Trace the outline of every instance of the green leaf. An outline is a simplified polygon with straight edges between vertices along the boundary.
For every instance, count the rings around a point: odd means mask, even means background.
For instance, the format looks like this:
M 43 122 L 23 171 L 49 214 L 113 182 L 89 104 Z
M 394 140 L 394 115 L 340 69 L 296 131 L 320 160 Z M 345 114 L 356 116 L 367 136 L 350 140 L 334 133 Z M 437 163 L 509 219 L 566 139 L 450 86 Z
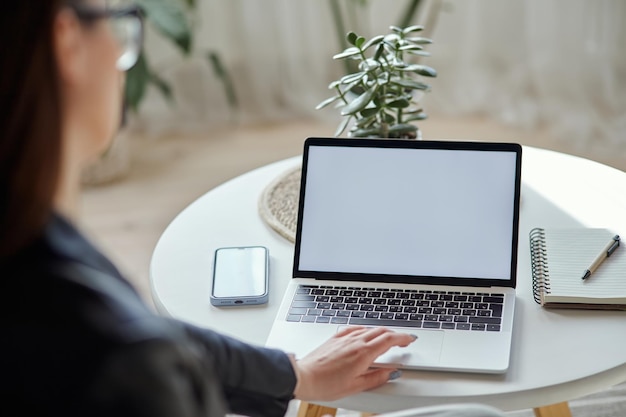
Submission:
M 139 105 L 143 98 L 150 75 L 147 62 L 144 54 L 140 53 L 137 63 L 127 72 L 125 87 L 125 99 L 128 106 L 135 114 L 139 109 Z
M 374 60 L 378 61 L 382 55 L 383 51 L 384 53 L 385 48 L 383 43 L 380 43 L 377 47 L 374 56 Z
M 432 44 L 432 40 L 428 38 L 420 37 L 410 37 L 412 38 L 407 38 L 405 39 L 409 41 L 418 44 Z
M 386 44 L 391 48 L 395 50 L 400 39 L 399 35 L 393 34 L 388 34 L 390 35 L 386 35 L 384 40 L 382 41 Z
M 360 111 L 360 113 L 363 118 L 368 118 L 376 114 L 379 110 L 379 108 L 375 107 L 369 107 L 364 109 Z
M 427 114 L 422 112 L 406 118 L 404 119 L 406 122 L 415 121 L 424 120 L 428 118 L 428 116 Z
M 416 73 L 425 76 L 434 77 L 438 76 L 436 70 L 432 68 L 427 66 L 414 64 L 403 68 L 400 68 L 401 71 L 410 72 L 414 72 Z
M 137 2 L 142 8 L 146 16 L 148 22 L 154 26 L 158 31 L 177 46 L 184 54 L 189 54 L 191 50 L 192 36 L 191 28 L 184 10 L 180 1 L 164 0 L 137 0 Z
M 367 59 L 366 61 L 362 61 L 359 65 L 359 69 L 362 71 L 372 71 L 378 69 L 381 65 L 379 62 L 373 59 Z
M 388 72 L 385 72 L 381 74 L 377 79 L 378 84 L 383 85 L 388 83 L 390 79 L 389 74 Z
M 356 41 L 358 37 L 358 35 L 354 32 L 351 31 L 346 35 L 346 39 L 350 45 L 356 45 Z
M 356 47 L 351 47 L 349 48 L 348 48 L 342 52 L 333 56 L 333 59 L 342 59 L 360 54 L 361 51 Z
M 348 115 L 352 115 L 360 111 L 366 107 L 371 100 L 374 95 L 376 91 L 376 86 L 375 86 L 368 90 L 367 90 L 358 97 L 344 107 L 341 112 L 341 115 L 345 116 Z
M 384 35 L 380 35 L 371 39 L 363 45 L 361 49 L 364 51 L 371 47 L 371 46 L 376 45 L 381 43 L 385 37 Z
M 423 112 L 423 109 L 421 108 L 413 108 L 411 109 L 405 109 L 403 112 L 403 114 L 407 115 L 419 113 Z
M 336 130 L 334 134 L 335 137 L 337 137 L 341 135 L 345 130 L 349 123 L 352 117 L 346 117 L 340 124 Z
M 377 120 L 375 116 L 369 116 L 371 117 L 363 118 L 361 119 L 356 122 L 355 125 L 358 128 L 363 128 L 367 127 Z
M 389 128 L 389 133 L 399 134 L 401 135 L 406 133 L 415 132 L 419 129 L 415 125 L 406 123 L 401 123 L 403 124 L 398 124 L 394 125 Z
M 335 80 L 329 84 L 328 89 L 333 89 L 340 85 L 341 84 L 340 80 Z
M 315 108 L 317 110 L 319 110 L 325 107 L 339 99 L 342 96 L 336 95 L 325 100 L 318 104 Z
M 360 72 L 353 74 L 349 74 L 345 76 L 340 79 L 341 84 L 348 84 L 359 81 L 365 76 L 368 74 L 365 72 Z
M 406 68 L 410 65 L 405 62 L 399 59 L 394 57 L 394 58 L 391 63 L 391 67 L 392 65 L 393 69 L 402 70 L 405 68 Z
M 361 36 L 360 36 L 356 39 L 355 44 L 355 46 L 361 50 L 362 45 L 365 43 L 365 38 Z
M 363 92 L 364 90 L 362 86 L 361 87 L 362 81 L 358 80 L 350 84 L 346 85 L 345 85 L 343 89 L 340 89 L 340 94 L 345 95 L 345 93 L 350 92 L 354 93 L 355 94 L 359 94 Z
M 407 79 L 393 79 L 392 81 L 391 79 L 391 84 L 397 85 L 406 88 L 417 90 L 422 90 L 426 91 L 430 90 L 430 86 L 427 84 L 413 80 Z
M 422 47 L 418 45 L 414 45 L 408 44 L 410 45 L 406 45 L 399 47 L 399 50 L 402 51 L 419 50 L 423 50 L 423 47 Z
M 400 99 L 394 100 L 388 103 L 387 102 L 387 107 L 394 108 L 406 108 L 410 106 L 410 102 L 408 100 L 401 98 L 403 99 Z
M 428 57 L 431 56 L 431 53 L 427 51 L 413 50 L 409 50 L 411 51 L 407 51 L 407 53 L 412 55 Z
M 403 33 L 403 29 L 399 27 L 393 25 L 389 27 L 390 30 L 394 32 L 399 34 Z
M 409 33 L 422 31 L 424 28 L 424 26 L 420 25 L 413 25 L 403 29 L 402 32 L 405 35 Z
M 383 121 L 388 124 L 394 123 L 396 120 L 395 116 L 391 114 L 387 113 L 383 113 L 382 118 L 383 116 Z

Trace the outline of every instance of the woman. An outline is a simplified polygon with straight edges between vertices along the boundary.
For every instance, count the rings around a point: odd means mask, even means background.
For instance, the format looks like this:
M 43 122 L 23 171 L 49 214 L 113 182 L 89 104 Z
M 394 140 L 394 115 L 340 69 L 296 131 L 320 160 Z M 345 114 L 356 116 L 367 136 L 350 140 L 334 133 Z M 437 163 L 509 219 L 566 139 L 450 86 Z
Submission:
M 406 346 L 415 339 L 411 336 L 380 329 L 351 328 L 338 334 L 308 356 L 297 361 L 283 352 L 253 347 L 215 333 L 154 315 L 110 262 L 89 243 L 73 225 L 82 168 L 106 149 L 118 126 L 125 71 L 135 63 L 140 45 L 141 18 L 135 8 L 120 8 L 103 0 L 6 1 L 0 14 L 0 220 L 1 321 L 2 325 L 1 370 L 4 405 L 25 415 L 101 416 L 178 416 L 223 415 L 228 412 L 251 415 L 283 415 L 290 399 L 331 400 L 380 385 L 399 374 L 394 369 L 369 369 L 374 359 L 392 346 Z

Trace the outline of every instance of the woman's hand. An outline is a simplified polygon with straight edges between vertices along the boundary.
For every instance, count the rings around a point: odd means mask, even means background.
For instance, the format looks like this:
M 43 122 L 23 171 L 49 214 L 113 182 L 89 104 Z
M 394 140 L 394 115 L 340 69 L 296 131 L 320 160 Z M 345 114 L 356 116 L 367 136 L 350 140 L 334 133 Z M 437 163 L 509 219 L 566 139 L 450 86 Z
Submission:
M 329 401 L 376 387 L 385 383 L 392 377 L 398 374 L 396 369 L 384 368 L 370 368 L 375 359 L 393 346 L 405 347 L 414 341 L 417 337 L 403 333 L 397 333 L 385 328 L 369 328 L 352 326 L 340 331 L 319 347 L 305 357 L 298 361 L 293 361 L 295 370 L 298 380 L 294 393 L 295 397 L 302 400 L 320 400 Z

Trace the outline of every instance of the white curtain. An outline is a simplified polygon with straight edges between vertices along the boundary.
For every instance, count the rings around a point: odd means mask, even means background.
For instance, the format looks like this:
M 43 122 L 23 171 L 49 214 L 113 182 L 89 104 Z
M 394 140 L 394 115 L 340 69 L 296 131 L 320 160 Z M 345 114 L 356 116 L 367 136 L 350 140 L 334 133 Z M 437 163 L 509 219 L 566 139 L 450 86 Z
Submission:
M 433 55 L 422 62 L 439 70 L 439 78 L 427 81 L 434 87 L 424 100 L 426 110 L 433 118 L 440 114 L 486 114 L 503 122 L 523 127 L 548 126 L 559 137 L 581 148 L 592 146 L 612 152 L 626 140 L 626 2 L 618 0 L 422 0 L 427 7 L 417 23 L 429 22 L 428 33 L 435 42 L 427 48 Z M 152 90 L 143 104 L 138 122 L 151 132 L 202 130 L 225 124 L 283 120 L 294 117 L 316 117 L 339 121 L 339 116 L 331 109 L 314 111 L 315 105 L 330 95 L 326 85 L 342 75 L 342 65 L 332 60 L 332 55 L 340 51 L 329 0 L 198 0 L 199 10 L 194 17 L 195 45 L 192 57 L 183 59 L 154 34 L 148 33 L 148 54 L 159 73 L 173 84 L 177 104 L 169 106 Z M 369 37 L 386 31 L 389 25 L 398 23 L 407 0 L 340 0 L 347 28 Z M 220 81 L 214 76 L 205 57 L 208 51 L 218 52 L 233 79 L 240 106 L 235 113 L 229 109 Z
M 431 110 L 455 114 L 481 112 L 486 113 L 506 123 L 529 128 L 543 125 L 552 129 L 556 137 L 568 141 L 578 149 L 599 148 L 596 152 L 613 152 L 626 144 L 626 1 L 563 0 L 536 0 L 514 1 L 476 0 L 451 2 L 440 15 L 434 38 L 432 64 L 440 70 L 439 77 L 433 84 L 433 93 L 427 98 Z

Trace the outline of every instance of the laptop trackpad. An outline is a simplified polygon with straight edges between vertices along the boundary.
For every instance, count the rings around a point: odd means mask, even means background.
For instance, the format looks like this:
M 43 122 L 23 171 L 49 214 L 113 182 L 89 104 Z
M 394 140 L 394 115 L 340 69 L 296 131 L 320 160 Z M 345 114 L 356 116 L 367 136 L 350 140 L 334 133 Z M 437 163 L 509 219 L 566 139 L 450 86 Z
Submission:
M 380 365 L 397 366 L 423 366 L 436 365 L 439 363 L 442 345 L 443 344 L 444 332 L 440 330 L 422 330 L 411 328 L 393 327 L 392 330 L 403 333 L 413 334 L 419 337 L 417 340 L 406 347 L 392 347 L 389 351 L 378 357 L 375 363 Z M 346 327 L 347 326 L 338 326 L 338 331 Z

